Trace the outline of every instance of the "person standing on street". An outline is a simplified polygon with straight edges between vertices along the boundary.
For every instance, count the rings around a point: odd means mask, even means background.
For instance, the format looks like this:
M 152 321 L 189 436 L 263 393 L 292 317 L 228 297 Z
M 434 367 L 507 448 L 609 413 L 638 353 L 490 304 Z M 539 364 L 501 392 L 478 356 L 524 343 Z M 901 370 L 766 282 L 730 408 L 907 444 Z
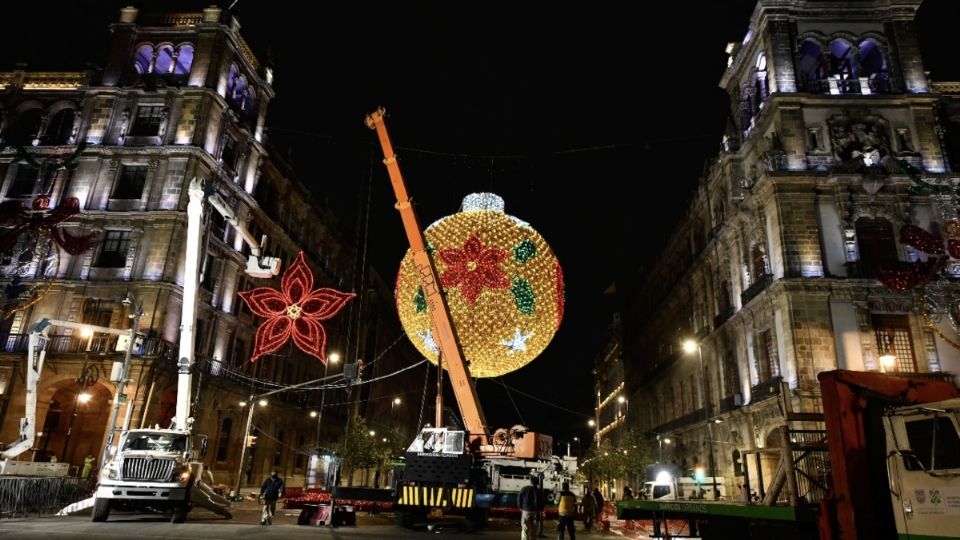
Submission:
M 537 528 L 536 517 L 540 510 L 540 492 L 537 477 L 531 476 L 529 485 L 523 487 L 518 496 L 518 507 L 522 510 L 521 521 L 521 540 L 534 540 L 537 536 Z
M 277 471 L 272 471 L 269 476 L 262 485 L 258 499 L 263 505 L 261 525 L 272 525 L 272 518 L 275 513 L 277 501 L 283 493 L 284 489 L 284 484 L 283 480 L 279 478 Z
M 559 497 L 558 518 L 558 540 L 564 540 L 564 529 L 568 530 L 570 535 L 570 540 L 576 540 L 575 529 L 575 523 L 577 504 L 576 496 L 569 490 L 569 483 L 563 482 Z
M 585 530 L 589 531 L 597 514 L 598 510 L 596 501 L 588 485 L 584 492 L 584 494 L 581 502 L 582 510 L 584 517 L 584 522 Z

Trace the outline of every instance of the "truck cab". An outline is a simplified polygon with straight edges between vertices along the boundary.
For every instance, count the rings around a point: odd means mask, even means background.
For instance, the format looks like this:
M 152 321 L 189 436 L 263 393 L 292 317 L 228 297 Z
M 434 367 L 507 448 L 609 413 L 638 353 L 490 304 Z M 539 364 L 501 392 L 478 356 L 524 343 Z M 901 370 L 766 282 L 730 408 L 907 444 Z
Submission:
M 960 508 L 957 481 L 960 471 L 960 398 L 887 410 L 885 417 L 887 473 L 897 531 L 900 537 L 933 537 L 946 531 L 955 531 Z
M 201 460 L 207 449 L 207 436 L 193 435 L 188 431 L 164 429 L 136 429 L 122 433 L 118 446 L 110 448 L 110 458 L 101 471 L 92 514 L 92 521 L 106 521 L 113 510 L 173 512 L 171 522 L 178 523 L 184 521 L 191 504 L 191 493 L 196 479 L 202 472 Z

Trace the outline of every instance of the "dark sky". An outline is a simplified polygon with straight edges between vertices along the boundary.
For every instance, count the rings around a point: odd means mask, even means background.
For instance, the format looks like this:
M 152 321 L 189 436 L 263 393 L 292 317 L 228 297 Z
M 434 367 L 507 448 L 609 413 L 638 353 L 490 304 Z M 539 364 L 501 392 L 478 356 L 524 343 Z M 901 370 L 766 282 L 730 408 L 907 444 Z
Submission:
M 523 418 L 518 418 L 503 390 L 488 382 L 478 384 L 482 402 L 493 427 L 522 422 L 559 438 L 589 435 L 584 421 L 592 409 L 590 370 L 618 300 L 601 294 L 617 277 L 632 276 L 650 262 L 685 208 L 706 160 L 716 154 L 727 113 L 727 97 L 717 85 L 726 63 L 725 43 L 743 39 L 755 0 L 658 3 L 656 17 L 627 2 L 540 3 L 545 9 L 517 8 L 514 2 L 393 2 L 375 6 L 368 2 L 313 3 L 236 1 L 234 7 L 248 42 L 262 60 L 268 49 L 275 63 L 275 97 L 268 116 L 268 134 L 275 145 L 288 149 L 302 178 L 340 210 L 343 228 L 351 238 L 359 216 L 370 215 L 368 257 L 390 283 L 407 245 L 373 132 L 363 127 L 363 116 L 381 104 L 388 108 L 390 131 L 420 217 L 425 224 L 457 210 L 464 194 L 490 190 L 506 198 L 507 212 L 531 223 L 549 241 L 564 267 L 567 291 L 567 316 L 552 345 L 531 365 L 504 378 L 507 384 L 546 401 L 584 413 L 580 416 L 513 394 Z M 0 70 L 24 60 L 34 69 L 78 69 L 86 62 L 103 63 L 108 23 L 116 20 L 118 7 L 130 3 L 146 10 L 181 8 L 195 11 L 210 3 L 83 1 L 65 3 L 58 14 L 50 2 L 5 6 L 9 29 L 0 35 Z M 955 32 L 936 28 L 960 21 L 960 1 L 927 0 L 920 11 L 921 46 L 934 80 L 960 80 Z

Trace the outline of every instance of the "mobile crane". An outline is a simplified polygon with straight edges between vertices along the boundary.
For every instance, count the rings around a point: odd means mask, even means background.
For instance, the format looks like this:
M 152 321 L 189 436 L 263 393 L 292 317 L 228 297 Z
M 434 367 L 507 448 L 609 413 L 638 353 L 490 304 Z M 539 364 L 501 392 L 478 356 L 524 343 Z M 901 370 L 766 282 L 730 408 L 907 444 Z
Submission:
M 654 537 L 665 537 L 661 528 L 669 520 L 685 521 L 688 535 L 708 539 L 861 540 L 931 540 L 960 538 L 960 400 L 956 386 L 949 375 L 935 373 L 903 375 L 837 370 L 819 373 L 823 414 L 791 412 L 787 399 L 782 401 L 786 423 L 781 430 L 781 462 L 762 503 L 661 500 L 620 501 L 617 506 L 617 518 L 654 520 Z M 786 493 L 786 504 L 777 503 L 781 491 Z M 793 430 L 788 424 L 798 422 L 803 426 Z M 811 429 L 810 425 L 824 425 L 823 430 Z
M 546 470 L 551 477 L 571 479 L 576 470 L 575 459 L 555 460 L 552 454 L 552 438 L 517 426 L 491 433 L 481 407 L 469 368 L 465 360 L 435 264 L 427 248 L 425 237 L 406 187 L 385 123 L 385 109 L 380 108 L 366 116 L 366 125 L 377 133 L 403 225 L 433 325 L 433 335 L 440 351 L 440 363 L 446 368 L 466 431 L 447 429 L 442 420 L 442 392 L 438 390 L 435 428 L 424 428 L 405 453 L 402 478 L 396 478 L 396 511 L 399 521 L 406 526 L 425 519 L 430 508 L 465 510 L 468 523 L 475 528 L 482 528 L 486 520 L 487 512 L 496 495 L 495 481 L 501 466 L 533 472 Z M 548 467 L 540 466 L 545 462 L 554 464 Z M 439 377 L 444 370 L 438 366 Z

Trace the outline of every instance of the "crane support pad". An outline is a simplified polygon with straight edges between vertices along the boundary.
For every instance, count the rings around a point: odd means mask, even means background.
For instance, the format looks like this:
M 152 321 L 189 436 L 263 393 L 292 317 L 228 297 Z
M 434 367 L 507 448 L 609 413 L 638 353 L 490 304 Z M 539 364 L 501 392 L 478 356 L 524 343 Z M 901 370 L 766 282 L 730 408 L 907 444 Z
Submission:
M 660 518 L 679 519 L 705 517 L 721 517 L 740 518 L 752 520 L 797 521 L 806 521 L 813 518 L 812 513 L 803 508 L 798 508 L 787 506 L 769 506 L 741 503 L 731 503 L 700 501 L 668 501 L 630 500 L 617 503 L 617 519 L 647 519 Z

